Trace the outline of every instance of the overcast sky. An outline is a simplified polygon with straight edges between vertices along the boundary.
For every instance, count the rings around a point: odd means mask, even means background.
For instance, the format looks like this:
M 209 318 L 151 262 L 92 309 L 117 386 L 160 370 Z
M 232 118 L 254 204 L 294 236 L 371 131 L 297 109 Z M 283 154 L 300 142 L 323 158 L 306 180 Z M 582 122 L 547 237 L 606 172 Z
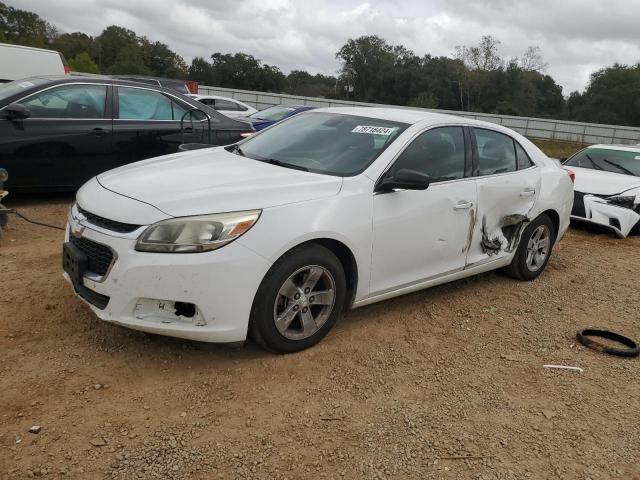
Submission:
M 36 12 L 65 32 L 80 31 L 95 35 L 108 25 L 115 24 L 134 30 L 138 34 L 166 43 L 189 62 L 195 56 L 209 57 L 212 52 L 252 54 L 267 63 L 278 66 L 286 73 L 293 69 L 302 69 L 315 73 L 336 74 L 339 66 L 334 54 L 347 39 L 367 34 L 376 34 L 390 42 L 408 47 L 417 54 L 452 55 L 456 45 L 474 45 L 482 35 L 492 35 L 501 41 L 500 52 L 504 58 L 519 57 L 529 45 L 539 45 L 548 67 L 547 71 L 562 86 L 565 95 L 585 87 L 592 71 L 615 62 L 634 64 L 640 61 L 640 1 L 634 0 L 269 0 L 4 0 L 11 6 Z

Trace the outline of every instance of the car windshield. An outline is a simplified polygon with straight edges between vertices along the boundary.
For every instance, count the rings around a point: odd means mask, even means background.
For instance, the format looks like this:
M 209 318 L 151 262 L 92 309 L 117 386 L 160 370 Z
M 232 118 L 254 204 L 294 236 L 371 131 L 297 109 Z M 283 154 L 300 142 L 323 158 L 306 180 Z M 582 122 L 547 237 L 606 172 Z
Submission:
M 567 160 L 564 165 L 604 171 L 635 176 L 640 176 L 640 152 L 636 151 L 622 150 L 618 150 L 606 148 L 599 148 L 595 147 L 582 150 Z
M 250 118 L 257 120 L 263 120 L 276 122 L 281 120 L 296 110 L 296 107 L 278 106 L 273 106 L 250 115 Z
M 4 100 L 22 92 L 25 92 L 33 87 L 38 86 L 44 84 L 48 82 L 48 80 L 39 78 L 27 78 L 23 79 L 14 81 L 8 83 L 0 84 L 0 102 L 3 102 Z
M 241 143 L 238 148 L 229 150 L 248 157 L 276 164 L 318 173 L 340 176 L 353 176 L 365 170 L 409 125 L 397 122 L 359 116 L 320 112 L 308 112 L 294 116 L 287 120 L 271 127 Z

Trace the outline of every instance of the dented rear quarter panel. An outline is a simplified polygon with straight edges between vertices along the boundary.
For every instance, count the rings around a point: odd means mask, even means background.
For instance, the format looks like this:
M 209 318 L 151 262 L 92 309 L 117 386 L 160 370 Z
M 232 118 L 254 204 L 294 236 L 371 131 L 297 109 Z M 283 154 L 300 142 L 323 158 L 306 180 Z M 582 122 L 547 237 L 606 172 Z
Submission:
M 539 166 L 541 175 L 540 190 L 536 203 L 532 211 L 532 219 L 546 211 L 551 210 L 556 211 L 559 217 L 559 226 L 556 239 L 556 243 L 562 238 L 569 226 L 571 211 L 573 207 L 574 195 L 574 185 L 566 171 L 561 166 L 551 159 L 546 156 L 537 146 L 523 136 L 518 135 L 518 139 L 530 155 L 533 161 Z

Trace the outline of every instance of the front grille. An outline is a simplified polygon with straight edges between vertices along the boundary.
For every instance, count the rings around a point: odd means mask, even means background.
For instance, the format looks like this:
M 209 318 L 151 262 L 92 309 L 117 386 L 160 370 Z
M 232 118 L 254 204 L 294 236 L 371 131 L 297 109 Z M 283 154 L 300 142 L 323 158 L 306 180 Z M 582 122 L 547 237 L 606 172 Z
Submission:
M 77 209 L 82 215 L 86 217 L 87 221 L 92 224 L 108 230 L 120 233 L 130 233 L 140 228 L 140 225 L 130 224 L 116 221 L 105 218 L 84 210 L 77 204 Z
M 114 258 L 113 251 L 108 247 L 83 237 L 79 239 L 71 234 L 69 241 L 86 255 L 88 260 L 87 270 L 103 277 L 106 274 Z

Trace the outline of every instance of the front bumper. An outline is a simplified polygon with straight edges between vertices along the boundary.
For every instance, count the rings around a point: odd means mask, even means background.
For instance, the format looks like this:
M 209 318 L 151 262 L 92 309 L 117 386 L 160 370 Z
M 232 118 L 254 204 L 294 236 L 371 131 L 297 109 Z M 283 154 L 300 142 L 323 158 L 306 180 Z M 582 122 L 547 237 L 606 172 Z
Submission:
M 572 219 L 584 222 L 595 224 L 606 228 L 614 232 L 618 237 L 623 238 L 627 237 L 640 220 L 640 214 L 632 209 L 610 203 L 604 198 L 595 195 L 587 194 L 578 194 L 576 191 L 576 197 L 571 217 Z
M 137 252 L 134 248 L 138 232 L 121 236 L 109 235 L 91 228 L 85 224 L 81 234 L 83 238 L 108 246 L 114 251 L 114 260 L 107 273 L 101 277 L 90 273 L 84 275 L 81 289 L 74 288 L 76 294 L 85 301 L 100 319 L 145 332 L 207 342 L 240 342 L 246 339 L 250 312 L 256 291 L 271 263 L 236 241 L 211 252 L 192 254 L 172 254 Z M 195 314 L 191 316 L 176 315 L 176 301 L 195 305 Z M 108 298 L 104 309 L 87 296 L 87 291 Z M 69 241 L 70 228 L 67 224 L 65 242 Z M 74 285 L 68 274 L 64 273 L 65 280 Z

